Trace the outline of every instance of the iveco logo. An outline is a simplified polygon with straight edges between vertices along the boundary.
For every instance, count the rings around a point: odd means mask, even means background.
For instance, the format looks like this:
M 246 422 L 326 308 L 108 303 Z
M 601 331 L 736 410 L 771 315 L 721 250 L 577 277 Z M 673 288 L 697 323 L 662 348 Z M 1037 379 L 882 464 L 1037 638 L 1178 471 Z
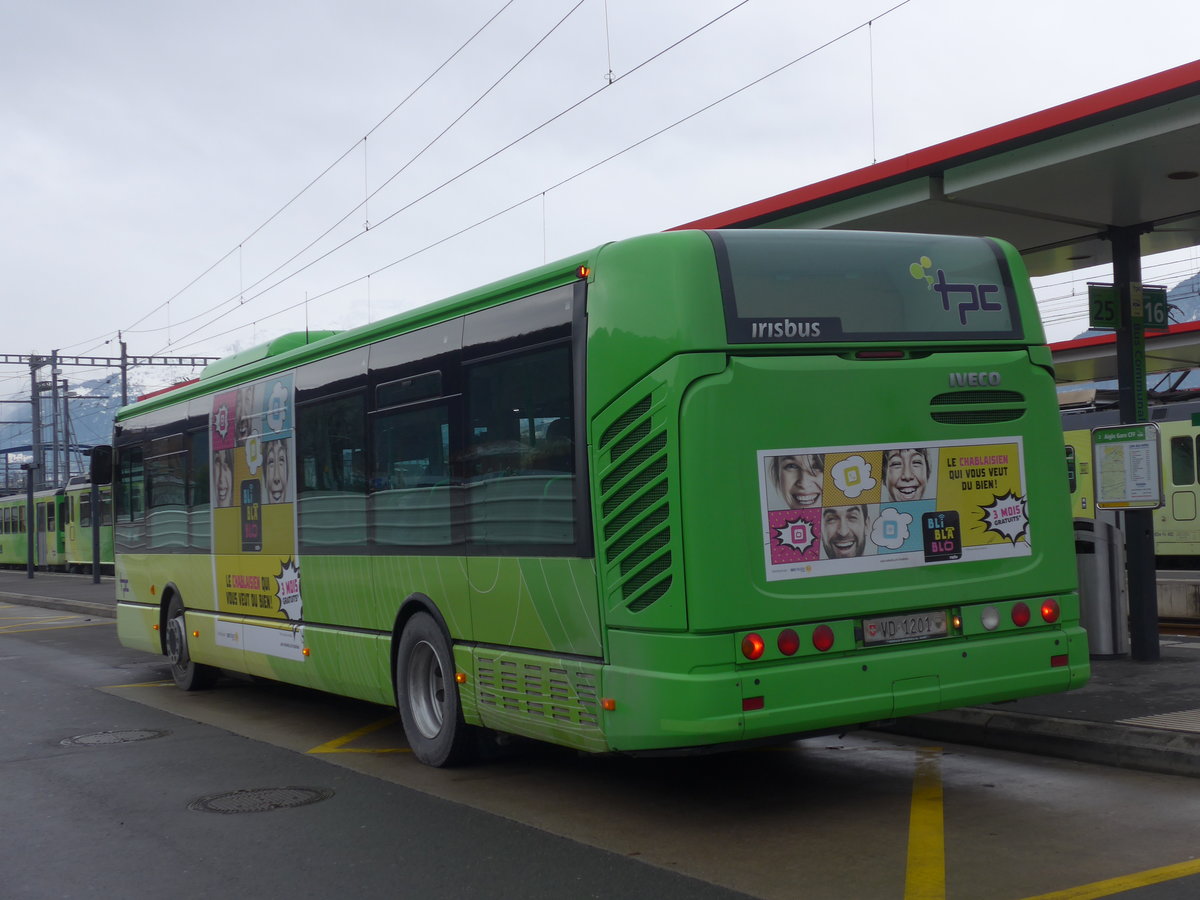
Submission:
M 953 387 L 976 386 L 998 386 L 1001 382 L 1001 375 L 997 372 L 960 372 L 949 374 L 949 385 Z

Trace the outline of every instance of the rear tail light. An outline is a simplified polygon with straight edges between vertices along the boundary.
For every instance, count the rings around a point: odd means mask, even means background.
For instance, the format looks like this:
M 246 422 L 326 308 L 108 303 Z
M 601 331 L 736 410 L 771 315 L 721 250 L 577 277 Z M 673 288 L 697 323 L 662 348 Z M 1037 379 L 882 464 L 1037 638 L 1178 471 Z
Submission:
M 1023 627 L 1029 623 L 1031 616 L 1030 610 L 1027 604 L 1023 602 L 1018 602 L 1013 606 L 1011 615 L 1013 623 L 1019 627 Z
M 827 625 L 820 625 L 815 628 L 813 632 L 812 639 L 813 646 L 819 651 L 824 652 L 832 648 L 835 641 L 835 635 L 833 629 Z
M 755 632 L 747 635 L 743 638 L 741 647 L 743 655 L 750 660 L 757 660 L 762 656 L 765 650 L 765 644 L 761 636 Z
M 777 644 L 779 650 L 786 656 L 792 656 L 798 651 L 800 644 L 800 640 L 799 636 L 795 630 L 789 628 L 781 632 L 778 637 Z
M 1041 607 L 1041 615 L 1044 621 L 1051 624 L 1059 620 L 1061 612 L 1058 602 L 1052 598 L 1048 598 L 1043 603 Z

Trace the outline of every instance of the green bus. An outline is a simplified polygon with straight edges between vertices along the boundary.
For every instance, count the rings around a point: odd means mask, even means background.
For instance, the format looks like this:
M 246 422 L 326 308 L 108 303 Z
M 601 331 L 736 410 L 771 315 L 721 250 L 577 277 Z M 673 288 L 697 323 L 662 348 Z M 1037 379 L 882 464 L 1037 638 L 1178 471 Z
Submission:
M 209 687 L 222 667 L 397 707 L 414 755 L 432 766 L 466 761 L 490 732 L 517 734 L 593 752 L 689 751 L 776 740 L 939 709 L 1075 688 L 1088 678 L 1052 368 L 1026 272 L 1013 247 L 985 238 L 794 230 L 678 231 L 623 240 L 362 328 L 336 333 L 292 334 L 210 365 L 196 382 L 122 409 L 115 427 L 114 480 L 118 630 L 125 645 L 166 655 L 181 689 Z
M 62 491 L 57 489 L 36 491 L 33 498 L 33 527 L 34 535 L 33 562 L 35 569 L 50 570 L 65 567 L 66 557 L 62 529 Z M 28 507 L 27 493 L 18 493 L 0 498 L 0 566 L 25 568 L 29 562 Z
M 62 513 L 60 518 L 65 548 L 65 561 L 67 570 L 73 572 L 88 572 L 92 571 L 93 549 L 93 522 L 90 484 L 85 478 L 73 477 L 63 492 Z M 112 573 L 114 559 L 113 547 L 112 510 L 111 486 L 105 485 L 99 488 L 101 515 L 99 539 L 100 549 L 99 555 L 102 571 Z

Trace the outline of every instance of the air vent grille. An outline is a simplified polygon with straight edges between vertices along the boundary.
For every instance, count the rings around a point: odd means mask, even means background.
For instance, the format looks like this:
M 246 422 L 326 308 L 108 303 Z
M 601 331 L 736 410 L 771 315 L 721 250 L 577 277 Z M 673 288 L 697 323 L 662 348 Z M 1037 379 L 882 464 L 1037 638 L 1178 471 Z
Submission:
M 1013 391 L 1001 390 L 979 390 L 975 391 L 958 391 L 945 393 L 934 396 L 931 401 L 931 405 L 1002 403 L 1010 404 L 1017 403 L 1024 403 L 1025 399 L 1022 394 Z
M 670 525 L 668 436 L 664 426 L 655 426 L 651 416 L 652 399 L 648 396 L 633 405 L 603 432 L 599 449 L 613 467 L 601 479 L 601 508 L 603 517 L 604 555 L 609 566 L 617 569 L 621 582 L 620 590 L 628 611 L 638 612 L 647 608 L 666 593 L 672 582 L 671 529 Z
M 519 715 L 593 727 L 598 727 L 598 695 L 597 680 L 594 674 L 558 665 L 530 662 L 527 657 L 519 660 L 480 655 L 477 660 L 476 674 L 478 702 L 484 706 Z
M 985 389 L 946 392 L 934 396 L 930 402 L 932 409 L 930 415 L 936 423 L 953 425 L 973 425 L 1012 422 L 1022 417 L 1025 412 L 1025 398 L 1021 393 L 1009 390 Z
M 1007 422 L 1013 421 L 1020 418 L 1024 413 L 1022 409 L 982 410 L 958 411 L 940 411 L 931 413 L 932 418 L 937 422 L 944 424 L 963 425 L 985 424 Z

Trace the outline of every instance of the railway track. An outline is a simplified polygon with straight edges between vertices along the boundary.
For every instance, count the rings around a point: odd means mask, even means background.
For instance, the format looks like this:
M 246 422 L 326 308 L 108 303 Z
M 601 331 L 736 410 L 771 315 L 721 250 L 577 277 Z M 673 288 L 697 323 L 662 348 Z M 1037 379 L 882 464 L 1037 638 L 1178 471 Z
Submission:
M 1159 635 L 1175 635 L 1200 636 L 1200 619 L 1185 617 L 1159 617 Z

